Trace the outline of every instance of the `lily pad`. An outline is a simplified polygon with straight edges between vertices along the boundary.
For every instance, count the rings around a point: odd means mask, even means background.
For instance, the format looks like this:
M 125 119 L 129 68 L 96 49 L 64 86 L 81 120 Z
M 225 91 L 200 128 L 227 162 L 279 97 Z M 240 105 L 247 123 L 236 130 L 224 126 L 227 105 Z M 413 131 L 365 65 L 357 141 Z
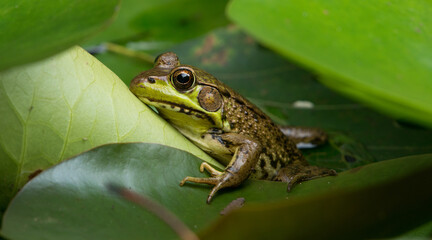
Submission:
M 254 188 L 245 187 L 243 192 L 232 191 L 228 194 L 220 194 L 210 205 L 206 204 L 206 198 L 210 190 L 206 187 L 187 185 L 183 187 L 178 186 L 184 176 L 207 176 L 198 171 L 201 160 L 186 152 L 156 144 L 132 143 L 106 145 L 86 152 L 45 171 L 24 186 L 12 202 L 4 216 L 2 230 L 4 236 L 11 239 L 73 239 L 79 236 L 85 239 L 170 239 L 175 236 L 166 225 L 154 216 L 108 192 L 106 185 L 111 183 L 122 186 L 153 199 L 166 207 L 187 224 L 192 230 L 197 231 L 216 218 L 227 203 L 247 193 L 248 201 L 262 201 L 266 199 L 281 199 L 286 195 L 285 184 L 265 181 L 253 181 Z M 258 189 L 267 189 L 267 192 L 255 191 Z
M 263 43 L 285 56 L 319 73 L 321 81 L 330 87 L 399 119 L 409 120 L 432 128 L 432 90 L 430 57 L 432 53 L 430 42 L 432 35 L 428 28 L 432 22 L 430 12 L 432 5 L 429 1 L 419 1 L 415 2 L 378 0 L 373 2 L 335 1 L 319 0 L 307 1 L 277 0 L 263 1 L 235 0 L 230 2 L 227 12 L 231 19 Z
M 112 19 L 119 6 L 119 0 L 60 1 L 54 0 L 41 1 L 15 0 L 2 0 L 0 7 L 0 70 L 45 58 L 70 47 L 86 38 L 108 24 Z
M 68 51 L 40 62 L 0 72 L 0 160 L 2 181 L 0 181 L 0 209 L 4 209 L 10 199 L 29 179 L 39 172 L 72 156 L 99 145 L 107 143 L 141 141 L 165 144 L 191 152 L 199 157 L 216 165 L 218 164 L 180 134 L 134 96 L 117 76 L 84 50 L 78 47 L 74 47 Z
M 360 229 L 376 229 L 388 223 L 412 225 L 410 216 L 417 215 L 414 224 L 426 220 L 417 216 L 429 216 L 431 193 L 425 186 L 431 182 L 432 155 L 423 155 L 385 161 L 342 173 L 338 176 L 322 178 L 302 183 L 294 188 L 291 193 L 286 193 L 286 184 L 278 182 L 248 180 L 239 188 L 221 191 L 209 206 L 204 202 L 211 188 L 205 186 L 190 184 L 180 187 L 179 182 L 185 176 L 207 176 L 198 171 L 201 160 L 187 152 L 156 144 L 130 143 L 128 144 L 112 144 L 98 147 L 59 164 L 39 174 L 22 189 L 11 203 L 3 219 L 2 232 L 5 237 L 12 239 L 73 239 L 77 236 L 87 239 L 159 239 L 174 238 L 174 234 L 164 223 L 146 211 L 109 193 L 106 184 L 114 184 L 122 186 L 157 201 L 175 214 L 194 231 L 201 233 L 202 239 L 215 238 L 233 239 L 242 234 L 256 233 L 255 237 L 262 236 L 262 228 L 271 229 L 268 236 L 296 236 L 300 233 L 319 234 L 326 236 L 333 233 L 332 237 L 348 236 Z M 229 202 L 241 197 L 245 198 L 245 206 L 218 220 L 220 213 Z M 346 229 L 340 229 L 335 221 L 348 217 L 353 224 Z M 396 234 L 404 228 L 387 228 L 391 233 Z M 239 218 L 243 221 L 231 223 Z M 389 219 L 395 216 L 399 218 Z

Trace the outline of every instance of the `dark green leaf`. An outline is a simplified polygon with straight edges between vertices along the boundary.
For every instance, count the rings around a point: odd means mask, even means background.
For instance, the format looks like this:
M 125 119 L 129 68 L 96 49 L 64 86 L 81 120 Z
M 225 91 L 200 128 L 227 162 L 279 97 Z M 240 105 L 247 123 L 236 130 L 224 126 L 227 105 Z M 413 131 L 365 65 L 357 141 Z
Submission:
M 51 0 L 45 1 L 17 0 L 3 0 L 0 4 L 0 70 L 47 57 L 70 47 L 99 30 L 110 22 L 118 6 L 120 0 L 110 0 L 106 1 L 98 0 L 86 0 L 64 1 Z
M 219 195 L 209 206 L 205 201 L 210 188 L 191 184 L 180 187 L 179 182 L 186 176 L 206 176 L 198 171 L 201 160 L 186 152 L 160 145 L 136 143 L 130 144 L 106 145 L 75 157 L 43 172 L 26 185 L 13 201 L 4 216 L 2 230 L 2 234 L 11 239 L 74 239 L 78 236 L 87 239 L 160 239 L 173 238 L 174 234 L 160 220 L 134 205 L 109 193 L 105 185 L 111 183 L 125 187 L 153 199 L 166 207 L 174 213 L 194 231 L 201 229 L 210 222 L 217 218 L 227 203 L 241 196 L 247 195 L 247 201 L 259 201 L 282 198 L 286 195 L 285 184 L 263 181 L 252 181 L 242 188 Z
M 330 87 L 401 119 L 414 121 L 432 127 L 432 80 L 432 65 L 430 59 L 432 52 L 431 42 L 432 34 L 428 27 L 432 24 L 431 10 L 432 6 L 431 1 L 397 1 L 379 0 L 372 3 L 367 1 L 341 1 L 315 0 L 309 1 L 275 0 L 266 1 L 233 0 L 228 9 L 228 16 L 262 42 L 286 56 L 322 74 L 321 80 Z
M 219 231 L 213 228 L 207 229 L 203 239 L 210 237 L 222 239 L 236 237 L 240 234 L 256 233 L 257 238 L 263 229 L 270 229 L 269 236 L 298 236 L 299 231 L 326 236 L 338 229 L 334 236 L 350 236 L 350 230 L 354 231 L 382 226 L 383 221 L 389 224 L 407 223 L 405 227 L 384 229 L 394 235 L 406 228 L 426 221 L 423 217 L 430 209 L 429 203 L 431 196 L 427 183 L 431 183 L 432 155 L 422 155 L 380 162 L 342 173 L 336 177 L 328 177 L 306 182 L 295 187 L 291 193 L 286 193 L 286 183 L 250 180 L 237 189 L 221 191 L 209 206 L 204 202 L 211 188 L 201 185 L 189 184 L 182 187 L 178 185 L 181 179 L 186 176 L 206 176 L 198 171 L 201 160 L 186 152 L 156 144 L 133 143 L 125 144 L 105 145 L 75 157 L 43 172 L 26 185 L 13 201 L 4 216 L 2 229 L 2 233 L 11 239 L 73 239 L 79 236 L 85 239 L 162 239 L 174 237 L 173 233 L 161 221 L 144 210 L 109 193 L 106 188 L 106 184 L 111 183 L 122 186 L 146 196 L 162 204 L 175 214 L 194 231 L 201 231 L 220 216 L 220 211 L 233 200 L 242 197 L 246 200 L 245 206 L 238 211 L 223 218 L 228 223 L 242 216 L 242 221 L 222 226 Z M 338 220 L 348 217 L 353 224 L 340 229 Z M 256 202 L 270 202 L 264 205 L 252 204 Z M 427 168 L 429 175 L 422 175 Z M 252 212 L 258 214 L 253 216 L 247 215 Z M 370 214 L 359 214 L 360 210 Z M 407 214 L 404 219 L 400 214 Z

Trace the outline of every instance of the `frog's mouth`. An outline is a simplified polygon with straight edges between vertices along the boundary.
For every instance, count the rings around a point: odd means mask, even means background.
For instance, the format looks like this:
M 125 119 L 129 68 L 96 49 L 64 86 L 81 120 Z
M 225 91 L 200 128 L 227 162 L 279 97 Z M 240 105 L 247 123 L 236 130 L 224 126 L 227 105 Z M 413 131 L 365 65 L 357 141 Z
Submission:
M 205 119 L 212 123 L 214 123 L 213 119 L 204 112 L 199 110 L 193 109 L 190 108 L 185 105 L 171 102 L 170 101 L 155 99 L 145 98 L 140 99 L 147 104 L 155 107 L 159 110 L 161 109 L 165 109 L 189 115 L 194 116 L 201 119 Z

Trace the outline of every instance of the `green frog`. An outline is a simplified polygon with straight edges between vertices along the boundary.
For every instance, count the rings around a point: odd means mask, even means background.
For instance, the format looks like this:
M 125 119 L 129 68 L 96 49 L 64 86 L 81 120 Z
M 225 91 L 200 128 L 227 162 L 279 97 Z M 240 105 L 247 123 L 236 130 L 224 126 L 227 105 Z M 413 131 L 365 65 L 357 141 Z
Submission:
M 214 186 L 207 199 L 207 204 L 211 201 L 217 191 L 224 188 L 237 186 L 250 177 L 255 179 L 278 180 L 288 182 L 288 192 L 295 183 L 318 177 L 336 175 L 334 170 L 309 165 L 295 144 L 302 143 L 320 144 L 326 141 L 326 136 L 323 131 L 311 128 L 293 127 L 280 128 L 265 114 L 261 110 L 246 99 L 208 73 L 193 66 L 181 64 L 175 53 L 169 52 L 157 56 L 153 69 L 142 72 L 131 81 L 130 90 L 143 102 L 156 108 L 159 114 L 195 144 L 224 165 L 225 169 L 221 172 L 205 162 L 200 165 L 200 172 L 207 170 L 211 176 L 207 178 L 186 177 L 180 182 L 181 187 L 187 182 L 202 183 Z

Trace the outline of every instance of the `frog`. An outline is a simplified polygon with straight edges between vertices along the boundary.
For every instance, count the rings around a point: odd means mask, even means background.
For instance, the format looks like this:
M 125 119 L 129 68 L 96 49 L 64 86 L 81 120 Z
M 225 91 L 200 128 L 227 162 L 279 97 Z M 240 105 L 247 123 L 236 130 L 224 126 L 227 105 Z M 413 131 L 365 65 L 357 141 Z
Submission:
M 187 176 L 180 182 L 180 186 L 184 186 L 186 182 L 213 185 L 206 201 L 210 203 L 218 191 L 225 188 L 238 186 L 249 178 L 254 179 L 283 181 L 288 183 L 287 189 L 289 192 L 294 185 L 314 178 L 337 175 L 335 170 L 309 165 L 297 145 L 301 143 L 306 144 L 319 145 L 325 143 L 327 136 L 324 131 L 314 128 L 276 125 L 271 118 L 247 99 L 209 73 L 194 66 L 181 64 L 177 55 L 172 52 L 167 52 L 160 55 L 155 59 L 154 67 L 139 74 L 131 80 L 129 90 L 144 103 L 155 108 L 160 116 L 201 149 L 225 166 L 225 170 L 220 170 L 206 162 L 202 163 L 199 168 L 200 172 L 208 171 L 210 177 L 197 177 Z

